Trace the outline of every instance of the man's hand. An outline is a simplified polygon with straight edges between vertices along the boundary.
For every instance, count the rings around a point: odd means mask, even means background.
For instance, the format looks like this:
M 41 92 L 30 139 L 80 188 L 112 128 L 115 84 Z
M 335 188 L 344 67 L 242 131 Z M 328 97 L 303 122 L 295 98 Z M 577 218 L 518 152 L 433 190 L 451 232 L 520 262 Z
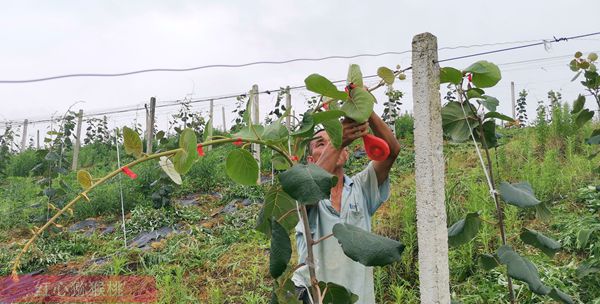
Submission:
M 368 134 L 369 126 L 368 122 L 359 123 L 349 118 L 345 118 L 342 123 L 343 127 L 342 144 L 342 148 L 349 146 L 353 141 L 363 136 Z

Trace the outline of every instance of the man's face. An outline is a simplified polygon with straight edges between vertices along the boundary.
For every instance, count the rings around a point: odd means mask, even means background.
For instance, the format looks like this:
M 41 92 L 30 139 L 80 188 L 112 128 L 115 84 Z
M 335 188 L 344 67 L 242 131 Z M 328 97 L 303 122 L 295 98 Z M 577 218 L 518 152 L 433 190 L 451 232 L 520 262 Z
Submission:
M 321 131 L 314 136 L 318 138 L 314 140 L 309 143 L 312 153 L 306 159 L 310 162 L 318 163 L 318 162 L 322 155 L 328 145 L 331 145 L 329 136 L 326 131 Z M 336 163 L 336 167 L 343 167 L 345 163 L 348 159 L 348 153 L 347 148 L 343 148 L 343 149 Z

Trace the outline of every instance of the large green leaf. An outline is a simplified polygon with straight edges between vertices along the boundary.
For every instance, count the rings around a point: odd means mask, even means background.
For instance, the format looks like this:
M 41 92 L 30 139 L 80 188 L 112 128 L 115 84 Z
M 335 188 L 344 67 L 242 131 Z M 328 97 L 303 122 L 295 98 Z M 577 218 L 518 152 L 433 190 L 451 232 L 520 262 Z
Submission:
M 359 66 L 356 64 L 351 64 L 349 67 L 348 71 L 347 82 L 348 84 L 352 83 L 358 87 L 361 88 L 364 86 L 363 81 L 362 73 Z
M 287 139 L 289 134 L 287 127 L 283 124 L 277 121 L 265 127 L 262 135 L 262 139 L 266 141 L 271 143 L 275 143 L 280 142 Z
M 596 228 L 591 228 L 593 229 L 583 229 L 578 232 L 577 239 L 577 248 L 582 249 L 586 247 L 588 243 L 590 237 L 592 233 L 596 231 Z
M 494 64 L 487 61 L 479 61 L 474 63 L 465 69 L 466 72 L 472 73 L 472 81 L 475 86 L 482 88 L 492 87 L 498 83 L 501 79 L 501 73 L 499 68 Z
M 257 162 L 254 158 L 251 153 L 244 149 L 236 149 L 229 152 L 229 153 L 226 159 L 226 172 L 231 179 L 240 184 L 245 185 L 256 185 L 258 180 L 259 172 L 259 168 Z
M 478 126 L 478 122 L 472 116 L 468 115 L 468 124 L 460 103 L 456 102 L 450 102 L 441 109 L 443 131 L 453 142 L 463 142 L 469 139 L 471 134 L 469 127 L 474 128 Z M 470 113 L 466 107 L 464 112 Z
M 264 203 L 257 220 L 256 229 L 264 233 L 269 236 L 271 232 L 270 219 L 274 218 L 278 220 L 284 215 L 289 214 L 284 218 L 278 222 L 288 231 L 294 228 L 298 222 L 298 217 L 296 213 L 288 214 L 296 209 L 296 203 L 281 187 L 275 186 L 269 189 L 265 195 Z
M 329 198 L 331 188 L 337 184 L 337 176 L 331 174 L 320 167 L 312 163 L 307 165 L 301 164 L 296 164 L 290 169 L 278 175 L 280 181 L 284 191 L 297 201 L 303 204 L 316 204 L 319 200 Z
M 502 182 L 498 188 L 498 189 L 503 200 L 507 203 L 518 207 L 525 208 L 534 206 L 539 204 L 540 202 L 535 196 L 533 190 L 528 182 L 524 182 L 520 183 L 510 184 L 506 182 Z
M 577 277 L 581 279 L 582 278 L 590 274 L 599 273 L 600 271 L 600 267 L 599 265 L 595 265 L 591 260 L 587 260 L 589 261 L 584 262 L 577 268 L 576 273 Z
M 271 163 L 275 170 L 281 171 L 289 169 L 291 166 L 288 162 L 286 158 L 282 155 L 278 153 L 275 153 L 271 158 Z
M 311 91 L 321 95 L 326 96 L 338 100 L 347 100 L 347 95 L 344 91 L 339 91 L 335 85 L 325 77 L 318 74 L 310 74 L 305 80 L 306 88 Z
M 295 136 L 304 137 L 309 137 L 313 135 L 314 129 L 315 124 L 314 119 L 310 111 L 308 111 L 304 113 L 302 121 L 299 129 L 291 134 L 291 135 Z
M 143 147 L 142 142 L 137 132 L 130 128 L 124 126 L 123 131 L 124 144 L 126 153 L 132 155 L 137 158 L 141 158 L 143 151 Z
M 584 96 L 580 94 L 573 104 L 573 108 L 571 112 L 571 114 L 575 114 L 581 111 L 583 108 L 585 104 L 586 99 L 585 96 Z
M 314 124 L 319 124 L 325 121 L 333 119 L 339 118 L 345 115 L 344 111 L 338 110 L 329 110 L 312 114 Z
M 481 254 L 479 257 L 479 261 L 484 270 L 488 271 L 500 265 L 498 259 L 495 255 L 487 254 Z
M 500 263 L 507 265 L 508 275 L 514 279 L 522 281 L 528 284 L 529 289 L 533 292 L 540 295 L 547 295 L 551 289 L 543 284 L 539 278 L 539 274 L 534 264 L 527 259 L 518 255 L 510 246 L 502 245 L 497 251 L 497 255 L 499 259 Z
M 92 185 L 93 184 L 92 180 L 93 180 L 91 175 L 88 171 L 84 170 L 79 170 L 77 173 L 77 179 L 80 185 L 85 189 L 89 189 Z
M 482 95 L 482 100 L 481 98 L 480 103 L 488 110 L 494 112 L 499 104 L 499 100 L 497 98 L 487 95 Z
M 561 246 L 558 242 L 534 230 L 526 229 L 525 227 L 520 235 L 521 240 L 525 243 L 540 249 L 543 253 L 552 258 L 556 253 L 560 250 Z
M 379 67 L 377 71 L 377 75 L 387 84 L 390 85 L 394 83 L 395 77 L 394 72 L 390 69 L 386 67 Z
M 489 120 L 484 122 L 482 127 L 483 129 L 483 139 L 481 137 L 480 130 L 479 128 L 476 128 L 474 133 L 477 141 L 481 142 L 484 148 L 493 148 L 498 146 L 498 142 L 496 132 L 496 125 L 494 121 L 493 120 Z M 483 140 L 484 138 L 485 140 L 485 145 L 483 145 Z
M 179 174 L 183 174 L 187 173 L 192 166 L 194 162 L 198 157 L 196 148 L 197 146 L 197 138 L 195 133 L 192 129 L 186 128 L 181 132 L 179 140 L 179 147 L 183 149 L 177 152 L 173 157 L 173 163 L 176 170 Z
M 471 99 L 472 98 L 484 98 L 482 97 L 485 93 L 485 91 L 479 88 L 473 87 L 466 91 L 467 97 L 467 98 Z
M 253 126 L 248 126 L 244 127 L 241 129 L 236 133 L 231 136 L 234 138 L 251 139 L 256 140 L 261 139 L 262 135 L 264 131 L 264 127 L 261 125 L 251 125 Z
M 583 109 L 576 117 L 575 120 L 576 125 L 580 128 L 587 122 L 591 120 L 593 118 L 594 114 L 594 112 L 587 109 Z
M 318 284 L 321 291 L 324 291 L 322 304 L 352 304 L 358 301 L 359 297 L 346 288 L 340 285 L 331 282 L 327 282 L 320 281 Z
M 457 69 L 450 67 L 444 67 L 440 69 L 440 84 L 446 83 L 450 83 L 458 85 L 462 81 L 463 77 L 462 72 Z
M 287 230 L 273 218 L 271 221 L 271 241 L 270 254 L 269 269 L 270 273 L 273 278 L 277 278 L 284 272 L 291 257 L 292 252 L 291 243 Z
M 302 301 L 297 299 L 296 288 L 292 280 L 287 278 L 282 284 L 277 280 L 274 281 L 274 289 L 272 293 L 272 296 L 270 304 L 302 304 Z M 284 278 L 287 277 L 284 273 Z
M 212 117 L 206 124 L 202 136 L 203 134 L 203 142 L 205 142 L 210 139 L 213 135 L 213 122 Z
M 175 168 L 174 165 L 168 157 L 162 156 L 159 161 L 160 166 L 167 175 L 175 184 L 180 185 L 182 184 L 182 180 L 180 175 Z
M 487 112 L 484 116 L 485 119 L 491 118 L 498 119 L 506 121 L 513 122 L 514 120 L 514 119 L 506 115 L 496 112 Z
M 556 288 L 552 288 L 552 289 L 548 295 L 549 296 L 553 299 L 560 302 L 568 304 L 573 304 L 575 303 L 571 297 L 568 294 L 564 293 Z
M 345 254 L 353 260 L 367 266 L 384 266 L 400 260 L 403 251 L 405 246 L 399 242 L 388 238 L 371 233 L 356 226 L 345 223 L 336 223 L 332 230 L 334 235 L 340 243 Z
M 330 139 L 330 141 L 336 149 L 340 149 L 342 144 L 343 128 L 342 123 L 336 118 L 333 119 L 321 122 L 325 129 Z
M 348 117 L 360 123 L 366 122 L 370 116 L 373 110 L 375 99 L 372 94 L 363 88 L 357 87 L 350 91 L 350 98 L 343 103 L 341 109 L 346 115 Z
M 458 221 L 448 228 L 448 242 L 450 247 L 456 247 L 466 243 L 472 240 L 477 234 L 480 227 L 481 221 L 478 211 L 472 213 L 468 213 L 465 218 Z

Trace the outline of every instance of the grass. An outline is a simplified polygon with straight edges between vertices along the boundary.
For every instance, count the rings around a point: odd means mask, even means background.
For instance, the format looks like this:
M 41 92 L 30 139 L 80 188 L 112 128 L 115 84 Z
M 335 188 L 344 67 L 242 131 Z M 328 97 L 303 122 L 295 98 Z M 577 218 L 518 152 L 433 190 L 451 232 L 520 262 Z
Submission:
M 105 223 L 119 222 L 120 218 L 120 189 L 124 191 L 127 216 L 128 238 L 140 232 L 178 223 L 189 233 L 172 235 L 151 245 L 152 249 L 147 251 L 124 249 L 121 230 L 108 235 L 68 233 L 55 229 L 40 239 L 24 265 L 24 272 L 45 269 L 52 274 L 70 271 L 88 274 L 132 274 L 153 276 L 156 280 L 161 303 L 269 303 L 272 283 L 268 272 L 269 240 L 253 229 L 261 205 L 253 204 L 228 215 L 213 215 L 233 198 L 244 197 L 261 202 L 264 188 L 234 186 L 224 173 L 222 162 L 229 147 L 219 147 L 210 152 L 194 166 L 180 188 L 176 188 L 175 196 L 218 191 L 222 196 L 221 201 L 199 195 L 199 206 L 181 207 L 173 206 L 157 209 L 151 207 L 152 182 L 161 174 L 153 163 L 137 168 L 140 178 L 134 182 L 124 178 L 121 188 L 116 181 L 99 188 L 91 197 L 92 203 L 83 202 L 76 207 L 74 217 L 64 219 L 65 225 L 91 216 Z M 581 130 L 556 128 L 551 124 L 542 128 L 503 130 L 503 145 L 492 151 L 497 181 L 529 181 L 538 197 L 554 214 L 549 220 L 540 219 L 533 210 L 520 210 L 512 206 L 506 206 L 506 225 L 510 245 L 537 265 L 541 278 L 546 284 L 560 288 L 581 303 L 593 303 L 600 298 L 600 280 L 592 275 L 585 278 L 577 278 L 576 269 L 585 260 L 600 259 L 600 236 L 593 234 L 586 246 L 578 247 L 578 236 L 581 231 L 597 224 L 600 196 L 594 191 L 577 190 L 598 183 L 598 176 L 593 173 L 594 162 L 587 159 L 593 148 L 580 143 L 591 130 L 589 126 Z M 373 228 L 376 233 L 401 241 L 406 247 L 400 262 L 374 270 L 377 303 L 418 303 L 419 296 L 414 167 L 414 155 L 410 134 L 401 142 L 403 149 L 392 171 L 392 194 L 373 219 Z M 464 303 L 507 303 L 506 278 L 501 268 L 483 272 L 478 263 L 479 254 L 494 252 L 499 244 L 497 227 L 484 223 L 476 239 L 462 246 L 450 249 L 451 297 Z M 446 200 L 448 223 L 454 223 L 468 212 L 479 211 L 488 222 L 495 222 L 495 210 L 478 159 L 469 143 L 459 145 L 447 144 L 444 149 L 446 164 Z M 0 213 L 4 219 L 0 224 L 0 275 L 9 274 L 9 262 L 28 235 L 36 217 L 44 216 L 46 210 L 40 188 L 31 177 L 10 177 L 0 181 Z M 561 242 L 563 249 L 553 260 L 522 242 L 518 236 L 523 227 L 539 230 Z M 98 154 L 85 150 L 82 162 L 97 177 L 114 167 L 111 150 L 98 148 Z M 518 303 L 546 303 L 549 298 L 533 295 L 522 283 L 515 281 Z M 351 156 L 347 172 L 351 174 L 363 169 L 368 160 Z M 88 261 L 105 256 L 108 263 L 96 265 Z M 71 174 L 65 177 L 68 184 L 76 188 L 75 177 Z M 36 208 L 23 207 L 39 204 Z

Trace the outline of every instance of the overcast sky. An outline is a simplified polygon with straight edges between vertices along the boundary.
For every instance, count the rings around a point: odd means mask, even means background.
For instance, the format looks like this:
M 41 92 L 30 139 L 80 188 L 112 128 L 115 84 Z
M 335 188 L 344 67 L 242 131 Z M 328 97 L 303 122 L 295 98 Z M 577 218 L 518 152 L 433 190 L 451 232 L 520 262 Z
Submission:
M 413 35 L 428 31 L 437 36 L 439 47 L 557 38 L 600 31 L 597 0 L 553 1 L 278 1 L 0 1 L 0 80 L 27 79 L 74 73 L 112 73 L 151 68 L 181 68 L 212 64 L 235 64 L 257 61 L 410 50 Z M 71 78 L 25 84 L 0 84 L 0 120 L 42 119 L 64 112 L 74 102 L 85 101 L 73 107 L 88 113 L 143 104 L 153 95 L 161 103 L 186 97 L 199 98 L 241 93 L 258 84 L 261 90 L 298 85 L 311 73 L 319 73 L 333 80 L 344 79 L 350 62 L 360 64 L 365 75 L 374 74 L 379 66 L 410 66 L 410 54 L 344 60 L 334 60 L 234 68 L 220 68 L 186 72 L 162 72 L 110 78 Z M 572 101 L 581 91 L 581 84 L 569 82 L 573 74 L 566 65 L 570 57 L 523 64 L 501 65 L 503 80 L 488 92 L 501 100 L 501 112 L 510 113 L 510 81 L 514 81 L 518 90 L 529 90 L 529 117 L 533 118 L 537 100 L 545 99 L 548 89 L 560 90 L 567 101 Z M 600 35 L 595 37 L 552 44 L 548 51 L 542 46 L 450 62 L 441 64 L 462 68 L 477 60 L 484 59 L 498 64 L 573 54 L 577 49 L 586 52 L 600 50 Z M 506 47 L 510 44 L 439 51 L 440 59 Z M 396 85 L 405 95 L 403 109 L 411 111 L 412 104 L 411 83 L 409 79 Z M 132 124 L 136 112 L 110 116 L 112 124 Z M 309 92 L 298 89 L 293 96 L 293 105 L 300 111 Z M 274 101 L 273 95 L 261 95 L 261 118 Z M 177 107 L 158 109 L 158 120 L 163 122 Z M 234 99 L 215 102 L 220 115 L 220 105 L 225 106 L 228 113 L 233 109 Z M 207 108 L 205 103 L 196 105 L 200 109 Z M 143 111 L 136 114 L 143 121 Z

